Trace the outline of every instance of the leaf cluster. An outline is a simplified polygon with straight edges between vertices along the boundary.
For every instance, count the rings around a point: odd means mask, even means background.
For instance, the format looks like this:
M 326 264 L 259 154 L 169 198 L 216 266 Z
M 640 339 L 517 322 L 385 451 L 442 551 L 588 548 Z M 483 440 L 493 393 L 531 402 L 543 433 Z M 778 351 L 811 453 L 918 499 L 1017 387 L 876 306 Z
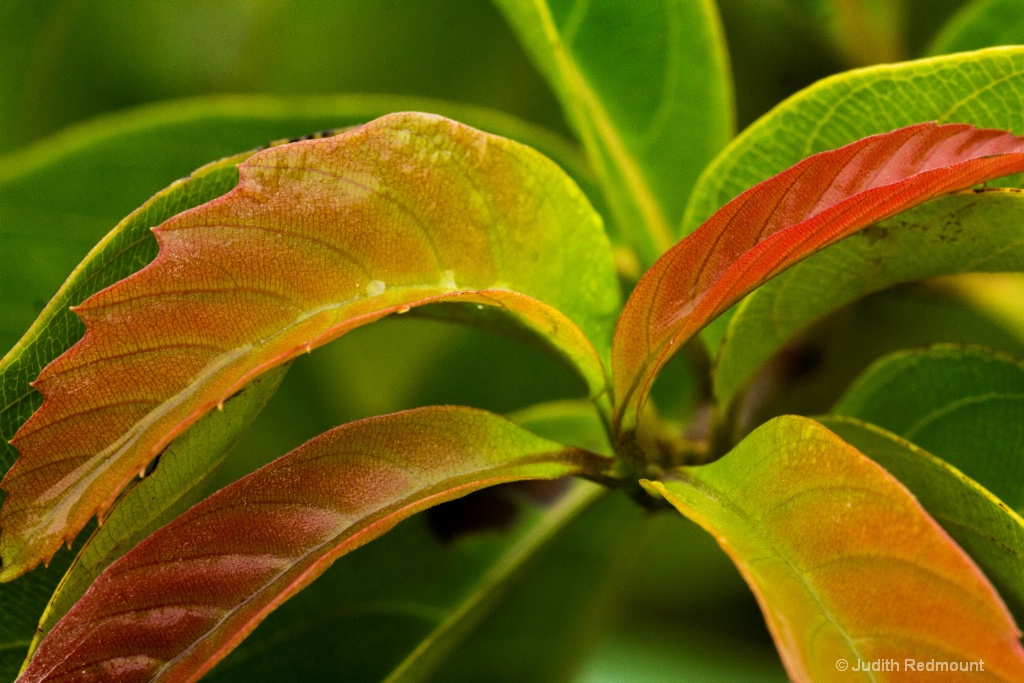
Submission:
M 711 539 L 688 534 L 675 511 L 710 533 L 757 603 L 787 676 L 794 681 L 898 680 L 911 662 L 980 667 L 995 680 L 1024 680 L 1024 654 L 1017 622 L 1024 614 L 1024 488 L 1020 485 L 1024 384 L 1022 288 L 1024 113 L 1024 23 L 999 0 L 968 1 L 939 26 L 920 20 L 918 3 L 795 1 L 767 11 L 759 2 L 497 0 L 476 19 L 518 39 L 529 98 L 484 107 L 410 95 L 217 96 L 149 106 L 97 120 L 18 149 L 50 122 L 29 120 L 34 81 L 21 75 L 27 47 L 0 65 L 9 86 L 0 107 L 13 123 L 1 136 L 0 223 L 0 344 L 11 349 L 0 359 L 0 676 L 27 682 L 321 679 L 384 680 L 601 680 L 599 657 L 577 672 L 600 622 L 672 603 L 679 565 L 644 598 L 643 578 L 679 548 L 691 564 Z M 748 87 L 760 68 L 780 82 L 793 66 L 782 38 L 811 35 L 832 75 L 807 70 L 795 95 Z M 0 12 L 0 33 L 55 31 L 56 4 L 12 3 Z M 277 17 L 271 3 L 254 3 L 255 30 L 235 37 L 264 47 L 317 31 L 300 10 L 278 33 L 258 28 Z M 669 660 L 649 633 L 616 661 L 672 661 L 672 681 L 702 659 Z M 743 672 L 715 663 L 717 680 L 780 676 L 777 665 Z M 781 38 L 763 51 L 742 38 L 763 23 Z M 106 8 L 88 20 L 111 23 L 120 10 Z M 736 134 L 760 103 L 770 110 Z M 274 93 L 273 78 L 252 89 Z M 396 20 L 381 35 L 402 34 Z

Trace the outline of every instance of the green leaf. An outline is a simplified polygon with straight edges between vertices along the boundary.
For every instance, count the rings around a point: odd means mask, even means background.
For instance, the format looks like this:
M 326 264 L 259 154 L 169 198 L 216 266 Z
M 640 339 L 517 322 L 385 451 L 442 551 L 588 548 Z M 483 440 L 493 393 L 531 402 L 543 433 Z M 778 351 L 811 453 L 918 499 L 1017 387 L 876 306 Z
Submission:
M 495 0 L 557 94 L 567 117 L 590 156 L 618 226 L 646 266 L 671 245 L 687 193 L 702 169 L 731 137 L 733 121 L 731 86 L 723 37 L 714 5 L 708 0 L 664 0 L 638 3 L 630 0 Z
M 734 561 L 757 596 L 786 668 L 794 682 L 836 680 L 837 661 L 844 658 L 853 670 L 863 661 L 898 660 L 984 661 L 985 672 L 995 680 L 1014 681 L 1024 676 L 1024 653 L 1015 624 L 993 588 L 969 558 L 927 514 L 910 493 L 886 471 L 813 420 L 785 416 L 762 425 L 729 454 L 710 465 L 676 470 L 674 479 L 643 484 L 712 533 Z M 855 680 L 903 680 L 902 666 L 899 671 L 861 673 Z
M 928 55 L 937 55 L 957 53 L 997 46 L 1024 43 L 1024 15 L 1018 0 L 974 0 L 964 4 L 954 16 L 950 18 L 933 40 L 927 51 Z
M 1024 520 L 981 485 L 948 463 L 889 432 L 868 423 L 847 416 L 817 418 L 820 422 L 847 442 L 883 466 L 914 494 L 926 510 L 969 554 L 991 580 L 1018 620 L 1024 619 Z
M 1024 362 L 984 348 L 939 345 L 925 350 L 913 350 L 891 354 L 877 361 L 849 388 L 831 411 L 836 415 L 854 417 L 881 427 L 943 459 L 976 481 L 1018 512 L 1024 510 L 1024 435 L 1010 425 L 1024 424 Z
M 732 141 L 703 173 L 690 198 L 682 224 L 682 234 L 690 233 L 734 196 L 812 154 L 852 142 L 866 136 L 925 121 L 970 123 L 980 127 L 993 127 L 1024 133 L 1024 47 L 997 48 L 970 55 L 957 55 L 858 69 L 827 78 L 787 99 Z
M 593 180 L 579 150 L 555 135 L 498 112 L 429 99 L 389 96 L 348 96 L 280 98 L 257 96 L 220 96 L 148 106 L 129 112 L 108 116 L 64 132 L 23 151 L 0 159 L 0 349 L 6 349 L 18 339 L 73 268 L 110 229 L 157 192 L 205 163 L 279 140 L 362 123 L 394 111 L 428 111 L 446 115 L 479 128 L 535 147 L 561 165 L 586 190 Z M 155 251 L 155 242 L 148 236 L 149 258 Z
M 856 299 L 898 284 L 926 277 L 970 271 L 981 272 L 1024 271 L 1024 195 L 998 190 L 979 193 L 967 193 L 941 198 L 884 221 L 814 255 L 761 286 L 738 305 L 724 330 L 714 369 L 714 395 L 723 409 L 727 409 L 762 365 L 800 331 L 827 314 Z
M 8 496 L 3 512 L 3 574 L 11 579 L 51 555 L 64 537 L 70 538 L 176 435 L 262 372 L 381 317 L 429 303 L 457 301 L 502 308 L 573 361 L 595 397 L 605 390 L 603 363 L 618 294 L 609 245 L 598 218 L 576 186 L 554 164 L 532 149 L 431 114 L 395 114 L 334 137 L 275 147 L 256 154 L 240 165 L 240 184 L 227 195 L 165 222 L 157 231 L 162 251 L 146 269 L 75 308 L 89 330 L 83 340 L 43 372 L 35 383 L 47 400 L 13 439 L 22 454 L 2 481 Z M 57 446 L 74 430 L 74 452 Z M 30 502 L 41 492 L 48 498 L 45 506 Z M 59 481 L 62 494 L 43 493 Z
M 273 609 L 306 586 L 340 556 L 384 534 L 402 520 L 422 510 L 498 483 L 602 471 L 608 459 L 542 439 L 495 415 L 477 410 L 450 406 L 424 408 L 356 422 L 334 429 L 210 497 L 149 537 L 108 568 L 46 638 L 21 679 L 26 683 L 117 670 L 120 681 L 193 680 L 218 662 Z

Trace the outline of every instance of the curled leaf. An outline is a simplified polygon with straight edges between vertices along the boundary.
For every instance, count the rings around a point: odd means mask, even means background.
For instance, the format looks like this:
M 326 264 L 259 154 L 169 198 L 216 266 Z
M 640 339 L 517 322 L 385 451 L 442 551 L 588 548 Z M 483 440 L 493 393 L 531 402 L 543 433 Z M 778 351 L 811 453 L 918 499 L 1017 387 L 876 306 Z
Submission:
M 921 124 L 870 137 L 835 150 L 816 154 L 736 197 L 667 253 L 645 274 L 632 294 L 617 325 L 613 345 L 613 371 L 616 407 L 614 420 L 620 434 L 634 430 L 647 395 L 660 369 L 689 338 L 747 293 L 800 260 L 858 230 L 937 196 L 961 190 L 997 177 L 1024 170 L 1024 140 L 1002 131 L 977 129 L 963 124 Z
M 595 395 L 604 390 L 603 354 L 618 296 L 609 245 L 598 218 L 576 186 L 552 162 L 523 146 L 430 114 L 394 114 L 338 136 L 275 147 L 256 154 L 239 166 L 240 184 L 227 195 L 172 218 L 156 229 L 160 250 L 156 260 L 140 272 L 89 299 L 76 309 L 88 327 L 85 338 L 44 370 L 34 385 L 45 395 L 44 404 L 14 437 L 21 455 L 1 483 L 8 496 L 0 515 L 0 578 L 11 579 L 52 555 L 64 538 L 72 538 L 95 512 L 104 512 L 120 489 L 178 434 L 257 375 L 368 322 L 424 304 L 450 300 L 497 307 L 541 335 L 573 362 Z
M 493 414 L 473 409 L 447 406 L 423 408 L 355 422 L 330 431 L 210 497 L 146 539 L 106 570 L 50 633 L 19 680 L 23 683 L 50 681 L 194 681 L 236 646 L 271 610 L 314 580 L 338 557 L 385 533 L 400 521 L 424 509 L 497 483 L 529 479 L 551 479 L 572 474 L 601 472 L 608 459 L 542 439 Z

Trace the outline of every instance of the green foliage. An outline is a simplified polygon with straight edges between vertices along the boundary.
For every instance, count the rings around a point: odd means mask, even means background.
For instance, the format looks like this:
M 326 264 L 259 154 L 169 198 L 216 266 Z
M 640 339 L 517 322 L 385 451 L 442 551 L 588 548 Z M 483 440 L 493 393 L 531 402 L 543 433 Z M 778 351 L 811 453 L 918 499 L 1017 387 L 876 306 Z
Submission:
M 208 2 L 9 0 L 0 18 L 0 352 L 0 575 L 0 680 L 417 681 L 838 680 L 847 664 L 893 659 L 981 660 L 995 681 L 1024 679 L 1024 654 L 1015 620 L 1024 619 L 1024 488 L 1020 487 L 1024 333 L 1020 174 L 1024 158 L 1024 32 L 1015 3 L 998 0 L 657 0 L 591 0 Z

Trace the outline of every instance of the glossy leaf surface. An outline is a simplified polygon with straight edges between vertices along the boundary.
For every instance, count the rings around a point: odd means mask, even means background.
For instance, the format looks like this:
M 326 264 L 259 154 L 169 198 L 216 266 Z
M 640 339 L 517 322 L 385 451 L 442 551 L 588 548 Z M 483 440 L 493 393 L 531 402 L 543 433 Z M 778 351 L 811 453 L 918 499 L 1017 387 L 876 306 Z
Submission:
M 969 55 L 957 55 L 858 69 L 826 78 L 784 101 L 733 140 L 703 173 L 690 198 L 683 221 L 682 234 L 689 234 L 727 202 L 750 187 L 790 167 L 811 154 L 849 144 L 864 137 L 927 121 L 970 123 L 979 127 L 1001 128 L 1024 135 L 1024 47 L 1006 47 Z
M 1020 513 L 1024 507 L 1024 434 L 1011 425 L 1024 424 L 1024 362 L 983 348 L 940 345 L 929 349 L 898 352 L 878 360 L 846 392 L 832 410 L 835 415 L 854 417 L 879 426 L 942 458 L 989 490 L 1005 503 Z
M 926 510 L 974 560 L 999 591 L 1018 621 L 1024 618 L 1024 519 L 977 482 L 946 462 L 889 432 L 851 417 L 830 416 L 817 419 L 848 443 L 884 467 L 912 492 Z
M 603 390 L 603 367 L 591 341 L 603 348 L 618 296 L 609 248 L 599 220 L 577 188 L 550 161 L 520 145 L 429 114 L 392 115 L 342 135 L 267 149 L 240 166 L 240 185 L 226 196 L 173 218 L 156 230 L 162 251 L 147 269 L 95 296 L 76 309 L 89 328 L 83 341 L 45 370 L 35 384 L 46 397 L 43 406 L 13 439 L 22 454 L 2 482 L 8 496 L 3 513 L 3 576 L 11 578 L 52 554 L 63 537 L 71 537 L 95 511 L 106 509 L 115 494 L 178 433 L 260 373 L 375 319 L 422 304 L 453 300 L 503 308 L 574 361 L 595 395 Z M 74 430 L 76 449 L 69 453 L 59 447 Z M 574 288 L 563 286 L 569 271 Z
M 986 672 L 993 680 L 1014 681 L 1024 676 L 1024 656 L 1012 618 L 982 573 L 901 485 L 882 468 L 817 423 L 804 418 L 782 417 L 763 425 L 723 459 L 706 466 L 678 470 L 678 481 L 644 483 L 714 535 L 739 568 L 758 598 L 788 672 L 794 681 L 844 680 L 837 672 L 837 661 L 843 659 L 855 670 L 860 662 L 894 659 L 973 661 L 984 659 Z M 849 680 L 902 680 L 902 670 L 891 672 L 847 673 Z
M 961 273 L 965 271 L 982 272 L 1023 271 L 1024 263 L 1024 196 L 1015 192 L 996 190 L 944 197 L 893 217 L 817 253 L 761 286 L 738 305 L 728 323 L 717 357 L 714 373 L 714 392 L 719 404 L 727 407 L 760 367 L 802 329 L 829 313 L 856 299 L 900 283 L 931 276 Z
M 551 479 L 584 471 L 599 472 L 605 465 L 604 458 L 539 438 L 492 414 L 467 408 L 431 407 L 364 420 L 337 428 L 210 497 L 145 540 L 107 570 L 45 640 L 21 681 L 100 680 L 113 675 L 120 681 L 194 681 L 251 631 L 267 613 L 322 573 L 334 559 L 386 532 L 401 520 L 428 507 L 497 483 L 528 479 Z
M 920 124 L 864 139 L 841 148 L 813 156 L 740 195 L 661 258 L 641 279 L 626 305 L 615 331 L 613 358 L 617 426 L 620 432 L 628 432 L 638 423 L 638 414 L 658 372 L 685 341 L 750 291 L 797 262 L 856 231 L 930 199 L 1024 169 L 1024 141 L 1007 133 L 961 125 Z
M 560 99 L 565 112 L 588 153 L 619 226 L 646 266 L 673 243 L 674 227 L 682 215 L 685 198 L 700 172 L 731 136 L 733 124 L 731 85 L 724 41 L 714 3 L 704 0 L 663 0 L 639 3 L 628 0 L 497 0 L 499 6 Z

